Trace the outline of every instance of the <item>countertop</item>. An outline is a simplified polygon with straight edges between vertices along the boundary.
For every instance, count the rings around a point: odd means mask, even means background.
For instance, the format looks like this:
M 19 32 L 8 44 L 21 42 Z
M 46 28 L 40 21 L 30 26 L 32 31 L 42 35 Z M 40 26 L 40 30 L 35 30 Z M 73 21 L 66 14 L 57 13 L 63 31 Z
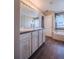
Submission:
M 27 33 L 39 30 L 42 30 L 44 28 L 40 28 L 28 29 L 22 29 L 21 27 L 20 32 L 20 34 Z

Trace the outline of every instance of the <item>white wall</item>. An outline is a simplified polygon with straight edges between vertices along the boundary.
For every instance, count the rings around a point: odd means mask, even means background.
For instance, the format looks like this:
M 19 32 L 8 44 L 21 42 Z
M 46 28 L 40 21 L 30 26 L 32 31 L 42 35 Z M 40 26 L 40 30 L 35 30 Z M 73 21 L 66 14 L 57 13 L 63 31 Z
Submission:
M 52 15 L 48 15 L 43 18 L 45 18 L 44 21 L 44 26 L 46 30 L 45 31 L 45 35 L 50 36 L 52 36 L 52 26 L 53 20 L 52 19 Z
M 20 3 L 19 5 L 20 0 L 14 0 L 14 59 L 20 59 L 20 46 L 19 42 L 20 44 L 19 37 L 19 31 L 20 33 L 19 28 L 20 16 Z M 4 57 L 5 57 L 5 56 L 4 55 Z

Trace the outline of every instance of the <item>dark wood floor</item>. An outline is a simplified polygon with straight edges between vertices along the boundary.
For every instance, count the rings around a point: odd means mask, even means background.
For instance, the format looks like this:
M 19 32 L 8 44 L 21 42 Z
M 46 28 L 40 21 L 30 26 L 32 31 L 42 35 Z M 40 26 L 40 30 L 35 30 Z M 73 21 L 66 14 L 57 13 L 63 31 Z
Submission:
M 64 43 L 62 42 L 57 41 L 53 40 L 52 40 L 49 38 L 47 38 L 45 44 L 43 44 L 37 52 L 33 55 L 32 55 L 30 59 L 64 59 Z

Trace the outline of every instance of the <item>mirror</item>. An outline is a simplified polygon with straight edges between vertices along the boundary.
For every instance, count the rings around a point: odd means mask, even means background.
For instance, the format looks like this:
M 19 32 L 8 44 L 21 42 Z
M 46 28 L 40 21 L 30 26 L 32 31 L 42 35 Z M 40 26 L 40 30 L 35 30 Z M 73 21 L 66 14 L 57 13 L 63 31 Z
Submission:
M 29 6 L 25 4 L 21 3 L 20 4 L 20 28 L 28 29 L 31 28 L 32 29 L 37 28 L 41 28 L 41 17 L 42 17 L 39 12 L 38 12 Z

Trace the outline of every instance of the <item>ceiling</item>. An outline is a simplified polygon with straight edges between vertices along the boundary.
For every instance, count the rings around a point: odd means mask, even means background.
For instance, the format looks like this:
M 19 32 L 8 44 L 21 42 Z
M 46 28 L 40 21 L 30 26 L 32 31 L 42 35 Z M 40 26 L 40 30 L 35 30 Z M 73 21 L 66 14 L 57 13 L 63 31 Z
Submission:
M 30 0 L 31 2 L 44 12 L 45 11 L 50 10 L 56 12 L 60 12 L 64 11 L 64 0 Z

